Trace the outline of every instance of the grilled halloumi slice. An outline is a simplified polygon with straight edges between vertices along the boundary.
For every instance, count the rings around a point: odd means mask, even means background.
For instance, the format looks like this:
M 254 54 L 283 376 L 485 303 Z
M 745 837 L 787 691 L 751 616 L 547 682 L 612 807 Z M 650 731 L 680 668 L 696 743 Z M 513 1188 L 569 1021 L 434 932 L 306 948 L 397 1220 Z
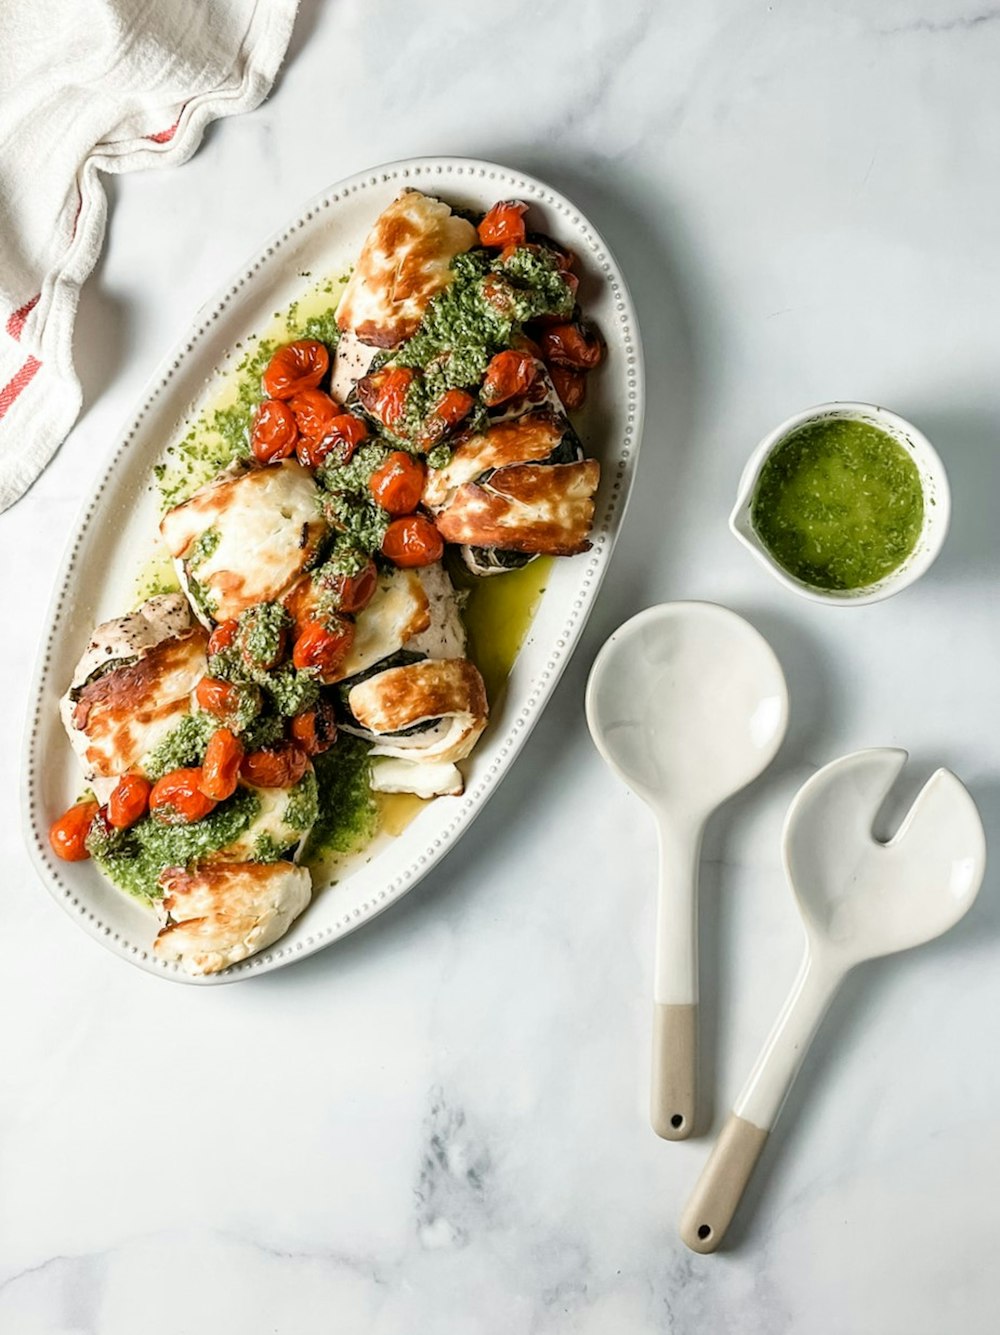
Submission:
M 197 614 L 206 625 L 233 618 L 255 603 L 278 600 L 312 564 L 327 528 L 319 507 L 319 491 L 310 473 L 292 458 L 272 466 L 247 470 L 209 483 L 164 516 L 159 527 Z
M 594 496 L 600 481 L 600 465 L 593 459 L 565 464 L 522 464 L 499 469 L 481 482 L 464 482 L 434 520 L 445 542 L 536 555 L 571 556 L 590 549 L 589 535 L 595 508 Z
M 142 771 L 144 760 L 190 711 L 190 694 L 206 671 L 207 634 L 194 620 L 182 594 L 170 594 L 148 599 L 135 613 L 98 625 L 73 675 L 72 683 L 60 703 L 60 712 L 71 743 L 99 797 L 106 796 L 119 776 L 130 770 Z
M 164 894 L 158 905 L 164 924 L 154 941 L 153 952 L 160 959 L 177 962 L 194 976 L 217 972 L 267 947 L 282 936 L 311 900 L 311 876 L 306 869 L 284 860 L 270 863 L 218 863 L 187 870 L 170 868 L 160 876 Z
M 363 735 L 374 742 L 371 754 L 418 761 L 455 762 L 469 755 L 488 721 L 488 706 L 483 679 L 477 667 L 467 659 L 427 660 L 384 670 L 353 686 L 348 695 L 348 706 Z
M 360 342 L 380 348 L 392 348 L 415 333 L 431 299 L 453 281 L 452 260 L 477 244 L 477 233 L 472 224 L 454 214 L 447 204 L 409 188 L 386 208 L 371 228 L 337 309 L 337 322 L 341 331 L 350 331 Z

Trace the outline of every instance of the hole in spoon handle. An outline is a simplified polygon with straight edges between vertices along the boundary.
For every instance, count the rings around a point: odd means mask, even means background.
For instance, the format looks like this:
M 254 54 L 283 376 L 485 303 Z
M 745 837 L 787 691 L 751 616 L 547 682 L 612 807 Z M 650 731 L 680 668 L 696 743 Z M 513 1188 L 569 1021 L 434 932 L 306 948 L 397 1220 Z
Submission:
M 685 1139 L 693 1133 L 695 1119 L 697 1052 L 697 1006 L 693 1004 L 657 1004 L 654 1008 L 650 1113 L 652 1127 L 659 1136 L 671 1140 Z
M 695 1187 L 681 1218 L 680 1236 L 688 1247 L 699 1253 L 713 1253 L 722 1242 L 765 1144 L 769 1132 L 731 1112 Z

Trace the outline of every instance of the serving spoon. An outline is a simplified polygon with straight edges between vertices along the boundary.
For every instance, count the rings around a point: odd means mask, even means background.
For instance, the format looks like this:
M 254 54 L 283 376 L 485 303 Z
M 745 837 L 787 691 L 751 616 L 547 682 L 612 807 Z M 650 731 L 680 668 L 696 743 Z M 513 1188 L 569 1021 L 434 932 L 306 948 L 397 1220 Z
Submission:
M 654 1019 L 650 1111 L 652 1127 L 664 1139 L 684 1139 L 694 1130 L 696 1104 L 698 971 L 697 964 L 697 894 L 699 854 L 706 820 L 717 807 L 759 775 L 775 755 L 787 727 L 788 696 L 780 665 L 766 641 L 752 626 L 730 610 L 705 602 L 679 602 L 653 607 L 630 619 L 609 638 L 594 662 L 586 691 L 586 715 L 595 746 L 612 769 L 652 810 L 658 825 L 660 854 L 654 993 Z
M 975 900 L 985 872 L 985 834 L 975 802 L 953 773 L 939 768 L 924 786 L 893 839 L 883 844 L 871 834 L 874 821 L 908 756 L 904 750 L 881 748 L 857 752 L 826 765 L 799 790 L 787 814 L 783 836 L 783 860 L 806 930 L 806 949 L 800 970 L 782 1010 L 701 1174 L 680 1222 L 681 1239 L 696 1252 L 713 1252 L 722 1240 L 810 1042 L 843 978 L 857 963 L 919 945 L 944 933 L 965 914 Z

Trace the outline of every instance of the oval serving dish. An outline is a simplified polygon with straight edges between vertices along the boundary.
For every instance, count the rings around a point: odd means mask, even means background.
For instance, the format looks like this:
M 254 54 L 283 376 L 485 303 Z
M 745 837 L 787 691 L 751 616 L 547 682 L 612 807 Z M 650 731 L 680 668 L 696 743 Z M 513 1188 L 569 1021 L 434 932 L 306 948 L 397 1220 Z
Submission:
M 209 985 L 235 981 L 285 966 L 328 945 L 382 912 L 416 884 L 463 834 L 521 749 L 580 637 L 623 520 L 640 444 L 643 403 L 642 355 L 635 314 L 623 277 L 601 236 L 570 201 L 534 177 L 472 158 L 420 158 L 387 165 L 350 177 L 317 196 L 207 303 L 156 373 L 136 414 L 117 442 L 74 529 L 58 579 L 32 690 L 25 743 L 25 815 L 30 852 L 47 889 L 88 934 L 137 967 L 178 982 Z M 301 297 L 305 274 L 337 276 L 350 269 L 376 215 L 407 185 L 454 204 L 483 211 L 502 198 L 523 198 L 548 233 L 579 256 L 584 306 L 607 340 L 607 362 L 592 380 L 586 405 L 573 418 L 587 451 L 601 460 L 602 474 L 589 553 L 553 563 L 537 609 L 489 726 L 465 768 L 465 794 L 433 799 L 397 837 L 381 834 L 337 873 L 336 886 L 317 880 L 312 902 L 277 944 L 217 974 L 195 977 L 153 957 L 150 948 L 157 926 L 154 914 L 113 887 L 91 862 L 59 862 L 48 847 L 48 824 L 76 798 L 84 784 L 59 719 L 58 702 L 93 626 L 135 604 L 136 575 L 156 530 L 160 510 L 151 472 L 166 447 L 219 393 L 218 371 L 231 370 L 239 356 L 238 345 L 267 328 L 274 312 Z

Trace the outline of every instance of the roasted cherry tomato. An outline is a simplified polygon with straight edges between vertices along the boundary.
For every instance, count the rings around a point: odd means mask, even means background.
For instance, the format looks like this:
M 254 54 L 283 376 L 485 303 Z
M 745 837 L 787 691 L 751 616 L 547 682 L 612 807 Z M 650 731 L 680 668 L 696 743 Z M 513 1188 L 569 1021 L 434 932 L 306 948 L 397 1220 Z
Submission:
M 92 824 L 99 810 L 99 804 L 95 801 L 84 801 L 73 806 L 51 825 L 49 832 L 49 841 L 53 851 L 60 859 L 67 861 L 78 861 L 87 859 L 89 855 L 86 845 L 86 839 Z
M 324 622 L 312 620 L 305 623 L 295 643 L 293 651 L 293 665 L 300 670 L 317 669 L 321 677 L 331 677 L 339 668 L 349 652 L 354 641 L 355 627 L 353 622 L 338 616 L 333 616 Z
M 110 825 L 117 829 L 126 829 L 138 822 L 147 813 L 152 785 L 144 776 L 136 773 L 123 775 L 109 797 L 107 805 L 107 818 Z
M 265 393 L 275 399 L 286 400 L 318 385 L 329 368 L 329 353 L 322 343 L 312 340 L 298 340 L 277 349 L 263 374 L 262 383 Z
M 527 392 L 537 374 L 537 364 L 528 352 L 510 349 L 496 354 L 490 361 L 482 384 L 481 395 L 486 406 L 495 406 Z
M 207 652 L 209 656 L 216 654 L 231 646 L 236 636 L 239 624 L 237 618 L 233 618 L 217 625 L 209 637 L 207 648 Z
M 356 388 L 361 405 L 385 426 L 391 429 L 399 425 L 405 414 L 409 389 L 414 379 L 414 371 L 404 367 L 388 367 L 366 376 L 357 382 Z
M 527 207 L 522 201 L 500 201 L 492 207 L 478 226 L 479 241 L 486 247 L 503 247 L 512 243 L 516 245 L 524 241 L 526 234 L 524 218 Z
M 320 439 L 325 435 L 334 419 L 343 412 L 341 405 L 323 390 L 309 389 L 297 394 L 288 401 L 288 406 L 292 412 L 299 432 L 302 436 L 313 439 Z
M 245 755 L 240 768 L 240 775 L 248 784 L 263 788 L 289 788 L 299 782 L 308 768 L 308 757 L 302 749 L 291 741 L 284 740 Z
M 360 418 L 348 413 L 342 413 L 332 417 L 325 435 L 319 438 L 305 437 L 300 438 L 297 448 L 298 459 L 305 467 L 316 468 L 331 458 L 338 464 L 348 463 L 357 447 L 368 435 L 368 427 Z
M 219 678 L 203 677 L 199 682 L 195 691 L 196 702 L 200 708 L 220 718 L 233 717 L 237 712 L 241 702 L 240 692 L 236 686 Z
M 444 544 L 440 534 L 434 524 L 423 515 L 412 514 L 392 521 L 386 530 L 381 549 L 383 554 L 398 567 L 407 568 L 424 566 L 439 560 L 443 554 Z
M 340 611 L 352 614 L 362 611 L 371 601 L 377 588 L 378 578 L 377 569 L 373 561 L 369 560 L 366 565 L 352 575 L 343 574 L 323 577 L 323 585 Z
M 451 389 L 446 392 L 430 411 L 420 432 L 419 443 L 425 450 L 436 444 L 468 415 L 475 403 L 473 396 L 460 389 Z
M 574 321 L 545 327 L 540 332 L 539 343 L 544 360 L 548 363 L 566 365 L 579 369 L 590 370 L 602 361 L 605 349 L 601 336 L 593 326 Z
M 395 451 L 389 455 L 385 463 L 373 473 L 369 481 L 369 487 L 377 503 L 390 514 L 396 516 L 410 514 L 416 509 L 422 496 L 426 473 L 425 465 L 421 461 L 405 451 Z
M 294 451 L 298 437 L 298 429 L 295 416 L 289 406 L 277 399 L 264 399 L 256 410 L 251 429 L 251 448 L 256 459 L 261 463 L 268 464 L 289 457 Z
M 216 801 L 223 801 L 235 792 L 244 751 L 242 743 L 228 728 L 220 728 L 214 732 L 208 743 L 202 766 L 201 792 Z
M 202 790 L 204 779 L 201 767 L 178 768 L 165 775 L 154 784 L 149 799 L 149 808 L 151 815 L 164 824 L 172 825 L 193 823 L 208 815 L 217 803 Z
M 311 756 L 328 750 L 336 741 L 337 733 L 336 717 L 334 707 L 327 701 L 321 701 L 316 708 L 296 715 L 291 721 L 290 726 L 291 737 L 306 755 Z
M 586 394 L 587 372 L 571 367 L 553 363 L 548 369 L 554 387 L 564 407 L 568 410 L 575 410 L 583 404 Z

